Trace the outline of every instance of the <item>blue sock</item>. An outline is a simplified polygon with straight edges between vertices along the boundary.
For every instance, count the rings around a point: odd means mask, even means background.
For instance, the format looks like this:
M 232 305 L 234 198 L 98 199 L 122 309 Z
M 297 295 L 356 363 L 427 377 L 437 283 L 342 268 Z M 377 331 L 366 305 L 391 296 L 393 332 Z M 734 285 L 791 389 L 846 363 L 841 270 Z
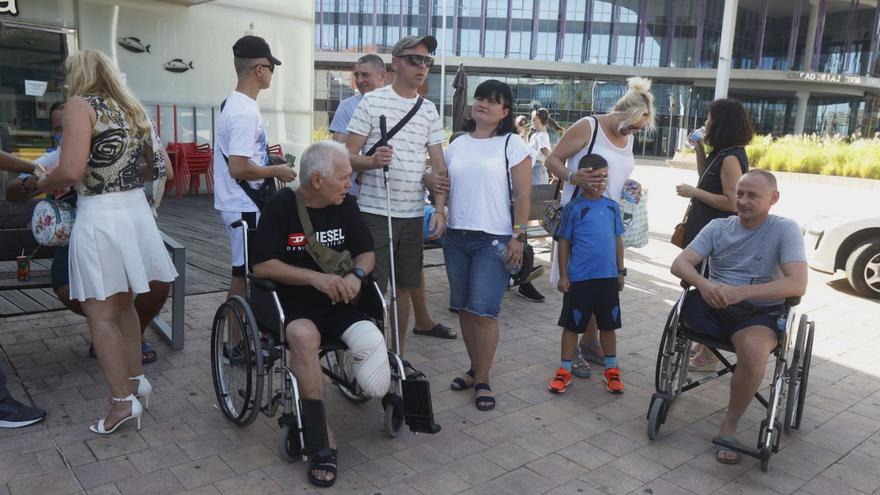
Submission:
M 572 360 L 568 360 L 562 359 L 564 360 L 561 360 L 560 368 L 564 368 L 567 372 L 571 373 L 572 367 Z
M 611 368 L 618 368 L 618 363 L 617 356 L 615 355 L 606 355 L 604 358 L 604 366 L 606 369 Z

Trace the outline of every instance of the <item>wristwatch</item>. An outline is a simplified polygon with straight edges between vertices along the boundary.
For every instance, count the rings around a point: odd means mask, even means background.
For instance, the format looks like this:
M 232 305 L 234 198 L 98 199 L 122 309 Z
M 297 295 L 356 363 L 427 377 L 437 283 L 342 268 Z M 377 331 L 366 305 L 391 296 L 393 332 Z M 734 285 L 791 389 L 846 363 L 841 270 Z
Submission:
M 519 232 L 514 238 L 520 242 L 522 243 L 526 243 L 527 241 L 527 232 L 523 231 Z
M 359 280 L 363 281 L 365 280 L 367 275 L 363 268 L 359 267 L 360 266 L 356 266 L 349 270 L 349 273 L 354 274 Z
M 627 269 L 625 268 L 618 270 L 618 274 L 624 276 L 624 277 L 627 276 Z

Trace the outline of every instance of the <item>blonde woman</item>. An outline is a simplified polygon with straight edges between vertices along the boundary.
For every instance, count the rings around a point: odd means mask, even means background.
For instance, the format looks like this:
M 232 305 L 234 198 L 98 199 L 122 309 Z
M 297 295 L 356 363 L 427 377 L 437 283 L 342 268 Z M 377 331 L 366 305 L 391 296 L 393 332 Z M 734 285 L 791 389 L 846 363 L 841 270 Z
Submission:
M 49 193 L 75 186 L 78 196 L 77 216 L 70 239 L 69 270 L 71 299 L 80 301 L 91 331 L 92 340 L 111 393 L 111 402 L 108 414 L 89 427 L 95 433 L 110 434 L 130 419 L 135 420 L 139 429 L 144 408 L 136 397 L 142 397 L 148 407 L 152 387 L 142 373 L 139 318 L 133 303 L 133 295 L 149 292 L 151 281 L 172 282 L 177 276 L 142 190 L 145 176 L 150 178 L 153 168 L 152 139 L 149 120 L 144 109 L 122 82 L 118 70 L 108 57 L 97 51 L 83 51 L 70 56 L 65 63 L 66 85 L 70 98 L 65 107 L 63 118 L 64 135 L 59 166 L 38 182 L 38 190 Z
M 562 207 L 572 199 L 576 186 L 581 191 L 586 188 L 593 189 L 605 186 L 604 196 L 619 203 L 625 187 L 637 197 L 641 194 L 640 186 L 629 178 L 635 166 L 633 151 L 634 134 L 644 129 L 651 130 L 655 125 L 654 97 L 650 92 L 651 80 L 639 77 L 628 78 L 628 90 L 616 103 L 612 110 L 606 114 L 582 118 L 569 128 L 546 160 L 547 170 L 565 183 L 560 199 Z M 589 377 L 592 371 L 583 356 L 591 355 L 594 361 L 604 363 L 606 369 L 616 368 L 616 353 L 604 352 L 598 340 L 598 332 L 594 317 L 588 326 L 579 346 L 578 357 L 572 368 L 572 374 L 581 377 Z M 608 163 L 607 170 L 593 171 L 588 169 L 578 170 L 578 164 L 581 158 L 587 154 L 592 140 L 595 122 L 599 124 L 592 153 L 602 156 Z M 560 277 L 555 255 L 551 273 L 551 284 L 555 287 Z

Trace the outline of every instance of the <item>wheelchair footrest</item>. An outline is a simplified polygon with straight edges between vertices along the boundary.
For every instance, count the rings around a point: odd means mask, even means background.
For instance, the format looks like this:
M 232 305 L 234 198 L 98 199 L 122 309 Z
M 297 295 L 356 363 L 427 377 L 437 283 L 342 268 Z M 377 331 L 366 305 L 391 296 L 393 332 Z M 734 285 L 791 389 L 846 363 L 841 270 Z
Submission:
M 402 381 L 402 389 L 404 401 L 404 413 L 405 423 L 409 426 L 411 431 L 433 434 L 438 433 L 442 427 L 434 422 L 429 382 L 425 380 L 413 379 L 407 379 Z
M 302 451 L 306 455 L 313 456 L 319 451 L 329 446 L 329 440 L 327 434 L 326 417 L 324 405 L 323 401 L 310 399 L 300 399 L 300 404 L 304 443 Z

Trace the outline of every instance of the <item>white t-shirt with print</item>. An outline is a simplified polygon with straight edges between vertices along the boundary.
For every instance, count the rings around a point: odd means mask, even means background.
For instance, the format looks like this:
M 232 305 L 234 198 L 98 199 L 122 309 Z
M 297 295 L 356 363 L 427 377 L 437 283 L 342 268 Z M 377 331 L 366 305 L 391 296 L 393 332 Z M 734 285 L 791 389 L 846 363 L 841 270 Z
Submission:
M 508 135 L 491 137 L 486 139 L 476 139 L 465 133 L 446 148 L 444 155 L 450 178 L 450 187 L 448 228 L 466 230 L 481 231 L 497 235 L 512 235 L 512 222 L 510 217 L 509 200 L 509 190 L 505 168 L 505 145 Z M 515 134 L 511 134 L 507 147 L 508 166 L 512 168 L 530 156 L 530 150 L 526 143 Z
M 548 131 L 536 131 L 529 139 L 529 146 L 531 149 L 531 153 L 533 164 L 545 162 L 545 157 L 541 150 L 543 148 L 550 150 L 552 149 L 550 142 Z
M 426 152 L 428 146 L 445 142 L 445 134 L 435 105 L 425 98 L 418 111 L 406 125 L 389 140 L 394 152 L 389 168 L 389 185 L 391 197 L 391 216 L 398 218 L 421 218 L 424 214 L 424 189 L 422 177 L 426 168 Z M 389 132 L 412 108 L 418 98 L 405 98 L 397 94 L 390 85 L 365 94 L 354 113 L 348 127 L 348 132 L 367 137 L 361 153 L 366 153 L 381 137 L 379 121 L 380 115 L 386 115 L 386 128 Z M 380 215 L 386 215 L 386 195 L 382 168 L 362 172 L 358 204 L 362 212 Z
M 218 116 L 215 128 L 215 144 L 213 168 L 214 180 L 214 206 L 217 210 L 231 212 L 255 212 L 259 210 L 230 174 L 225 156 L 241 156 L 249 158 L 251 162 L 259 166 L 266 166 L 268 162 L 267 142 L 259 107 L 256 101 L 244 94 L 234 90 L 227 98 L 223 109 Z M 248 181 L 254 189 L 259 188 L 263 181 Z

